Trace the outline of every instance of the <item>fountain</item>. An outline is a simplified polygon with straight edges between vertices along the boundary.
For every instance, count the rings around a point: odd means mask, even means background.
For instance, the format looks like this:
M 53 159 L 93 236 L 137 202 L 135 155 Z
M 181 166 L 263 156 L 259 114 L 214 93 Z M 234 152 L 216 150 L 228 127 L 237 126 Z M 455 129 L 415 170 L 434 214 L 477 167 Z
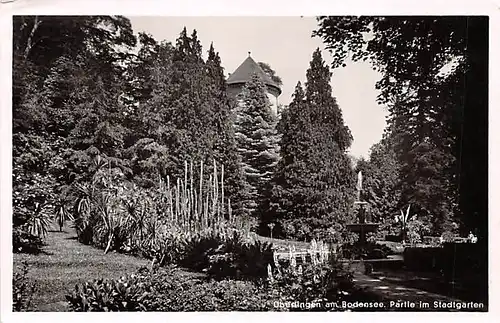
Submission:
M 354 203 L 354 206 L 358 208 L 358 215 L 357 217 L 358 223 L 348 224 L 347 227 L 348 230 L 359 234 L 359 244 L 366 244 L 366 234 L 372 232 L 376 231 L 380 224 L 371 222 L 371 217 L 369 216 L 367 217 L 366 207 L 369 202 L 361 201 L 362 183 L 362 175 L 361 170 L 358 174 L 357 187 L 357 199 Z

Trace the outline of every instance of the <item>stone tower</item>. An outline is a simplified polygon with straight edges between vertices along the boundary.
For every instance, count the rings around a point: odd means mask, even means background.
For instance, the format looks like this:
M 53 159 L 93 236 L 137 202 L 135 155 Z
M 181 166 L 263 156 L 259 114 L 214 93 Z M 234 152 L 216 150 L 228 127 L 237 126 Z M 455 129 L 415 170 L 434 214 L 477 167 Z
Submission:
M 281 89 L 262 69 L 252 58 L 249 51 L 249 55 L 243 62 L 229 77 L 227 81 L 227 86 L 229 94 L 235 97 L 242 92 L 245 83 L 249 81 L 253 73 L 256 73 L 263 81 L 267 88 L 267 93 L 271 103 L 273 111 L 277 114 L 278 98 L 281 93 Z

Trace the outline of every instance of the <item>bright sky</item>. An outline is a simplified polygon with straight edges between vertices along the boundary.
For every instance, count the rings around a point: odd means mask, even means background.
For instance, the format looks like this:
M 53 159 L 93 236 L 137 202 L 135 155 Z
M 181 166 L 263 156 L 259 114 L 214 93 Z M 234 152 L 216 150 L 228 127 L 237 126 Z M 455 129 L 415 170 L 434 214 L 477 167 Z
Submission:
M 325 49 L 321 39 L 311 37 L 311 33 L 317 26 L 315 18 L 311 17 L 153 17 L 139 17 L 129 16 L 135 32 L 143 31 L 149 33 L 157 40 L 166 40 L 174 43 L 183 27 L 187 27 L 189 33 L 196 29 L 205 53 L 213 40 L 215 50 L 219 52 L 226 75 L 234 71 L 248 55 L 249 50 L 254 60 L 268 63 L 283 80 L 282 93 L 279 99 L 280 103 L 287 104 L 291 101 L 291 96 L 298 81 L 305 82 L 305 75 L 314 50 L 318 47 Z M 334 70 L 331 82 L 334 94 L 343 113 L 344 119 L 351 130 L 354 140 L 350 153 L 356 157 L 368 157 L 370 147 L 380 140 L 385 126 L 385 109 L 376 103 L 377 92 L 374 86 L 380 75 L 367 64 L 350 62 L 346 67 Z M 329 52 L 323 51 L 323 57 L 329 64 L 331 61 Z

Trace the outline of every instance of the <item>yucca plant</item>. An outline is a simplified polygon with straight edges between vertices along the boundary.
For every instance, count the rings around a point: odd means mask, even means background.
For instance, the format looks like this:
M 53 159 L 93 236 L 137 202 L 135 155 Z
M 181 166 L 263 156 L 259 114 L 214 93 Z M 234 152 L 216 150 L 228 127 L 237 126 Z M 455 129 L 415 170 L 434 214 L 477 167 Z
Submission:
M 59 226 L 59 230 L 61 233 L 66 221 L 73 221 L 74 219 L 72 215 L 67 208 L 65 201 L 59 201 L 59 202 L 56 206 L 55 210 L 54 219 L 58 225 Z
M 107 241 L 106 247 L 104 251 L 105 255 L 110 249 L 112 243 L 119 231 L 123 226 L 125 219 L 119 212 L 120 208 L 120 204 L 115 197 L 108 193 L 102 192 L 97 201 L 97 211 L 100 216 L 103 223 L 106 231 Z
M 408 205 L 408 207 L 405 214 L 404 212 L 403 214 L 403 210 L 400 210 L 401 214 L 397 216 L 396 215 L 395 222 L 397 223 L 401 223 L 402 237 L 402 241 L 404 245 L 406 243 L 406 239 L 409 221 L 414 220 L 416 219 L 416 215 L 414 215 L 410 218 L 409 213 L 410 215 L 410 209 L 411 205 Z
M 254 277 L 265 277 L 267 272 L 267 265 L 273 262 L 273 251 L 272 244 L 265 242 L 258 241 L 258 240 L 253 243 L 246 243 L 242 245 L 237 255 L 238 259 L 238 264 L 242 273 L 249 276 Z
M 72 311 L 81 312 L 95 311 L 100 312 L 147 311 L 145 304 L 150 296 L 149 286 L 138 277 L 130 276 L 123 277 L 118 280 L 114 280 L 100 279 L 76 285 L 74 290 L 65 297 L 68 302 Z
M 49 210 L 50 206 L 44 203 L 44 204 L 36 202 L 34 208 L 29 217 L 25 225 L 28 233 L 34 236 L 41 237 L 45 237 L 48 232 L 48 228 L 50 227 L 51 219 L 49 214 Z
M 76 184 L 74 187 L 74 191 L 75 201 L 72 208 L 73 216 L 74 220 L 73 225 L 77 233 L 78 240 L 85 244 L 89 244 L 92 240 L 92 229 L 90 225 L 91 221 L 91 207 L 93 204 L 92 198 L 93 200 L 94 190 L 90 184 Z
M 147 222 L 151 220 L 156 222 L 156 218 L 151 207 L 151 203 L 150 199 L 137 191 L 135 187 L 130 196 L 125 196 L 122 201 L 126 211 L 126 216 L 124 225 L 130 244 L 136 244 L 145 238 Z

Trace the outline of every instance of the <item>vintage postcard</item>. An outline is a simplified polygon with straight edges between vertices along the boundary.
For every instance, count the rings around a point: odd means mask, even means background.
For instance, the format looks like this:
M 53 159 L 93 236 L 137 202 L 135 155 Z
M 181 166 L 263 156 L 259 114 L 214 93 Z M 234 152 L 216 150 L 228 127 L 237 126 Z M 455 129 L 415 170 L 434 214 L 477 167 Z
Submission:
M 487 14 L 461 15 L 348 15 L 325 11 L 325 15 L 261 16 L 222 15 L 210 16 L 47 14 L 28 13 L 10 15 L 12 41 L 9 127 L 11 180 L 6 201 L 10 201 L 8 252 L 12 252 L 12 303 L 7 306 L 14 312 L 486 312 L 491 311 L 489 256 L 488 130 L 491 20 Z

